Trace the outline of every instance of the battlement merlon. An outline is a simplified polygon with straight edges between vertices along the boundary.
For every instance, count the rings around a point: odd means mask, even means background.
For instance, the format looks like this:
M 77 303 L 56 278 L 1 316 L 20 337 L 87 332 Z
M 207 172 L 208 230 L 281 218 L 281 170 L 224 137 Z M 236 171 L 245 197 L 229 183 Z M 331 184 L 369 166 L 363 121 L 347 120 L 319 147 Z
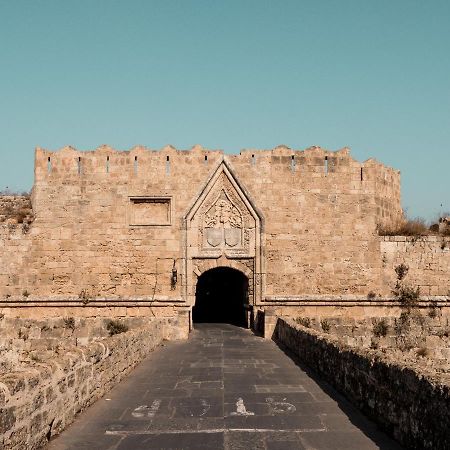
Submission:
M 50 151 L 37 146 L 35 154 L 35 182 L 55 180 L 61 177 L 67 178 L 72 175 L 81 176 L 113 174 L 119 172 L 123 175 L 136 176 L 144 174 L 148 175 L 148 170 L 139 172 L 138 167 L 159 170 L 169 163 L 175 163 L 188 159 L 191 164 L 196 163 L 214 162 L 225 156 L 223 150 L 209 150 L 197 144 L 188 150 L 179 150 L 172 146 L 168 145 L 158 150 L 152 149 L 142 146 L 136 146 L 126 151 L 116 150 L 109 146 L 103 145 L 91 151 L 81 151 L 69 146 L 64 147 L 56 151 Z M 391 184 L 400 186 L 399 171 L 390 167 L 386 166 L 372 158 L 362 162 L 357 161 L 351 156 L 348 148 L 332 151 L 316 146 L 309 147 L 303 150 L 292 149 L 283 145 L 270 149 L 242 149 L 239 154 L 232 154 L 226 155 L 230 160 L 255 166 L 269 162 L 274 166 L 284 166 L 290 169 L 298 168 L 300 172 L 328 172 L 325 174 L 354 172 L 356 175 L 355 179 L 362 178 L 366 180 L 379 178 Z

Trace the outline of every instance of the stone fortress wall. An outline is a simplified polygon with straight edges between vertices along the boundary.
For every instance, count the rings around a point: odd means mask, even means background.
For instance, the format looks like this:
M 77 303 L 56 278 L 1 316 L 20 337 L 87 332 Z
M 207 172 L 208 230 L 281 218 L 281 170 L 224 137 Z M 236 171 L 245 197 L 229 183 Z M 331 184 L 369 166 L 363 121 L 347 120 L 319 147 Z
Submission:
M 128 151 L 118 151 L 105 146 L 85 153 L 68 147 L 56 152 L 36 149 L 35 182 L 32 193 L 34 221 L 26 232 L 20 227 L 1 225 L 0 297 L 7 314 L 31 316 L 42 306 L 48 315 L 58 315 L 60 307 L 77 307 L 77 315 L 172 315 L 193 307 L 196 278 L 210 267 L 225 266 L 237 268 L 249 277 L 253 308 L 261 309 L 284 309 L 283 313 L 293 308 L 352 305 L 366 307 L 368 293 L 377 293 L 375 306 L 390 305 L 395 263 L 412 260 L 414 275 L 426 289 L 426 295 L 445 296 L 450 288 L 448 272 L 450 257 L 449 248 L 436 241 L 423 246 L 377 236 L 377 226 L 392 224 L 402 218 L 399 172 L 371 159 L 361 163 L 351 157 L 347 148 L 334 152 L 315 147 L 300 151 L 281 146 L 271 150 L 244 150 L 238 155 L 224 155 L 222 151 L 207 150 L 197 146 L 186 152 L 169 146 L 157 151 L 138 146 Z M 224 226 L 225 242 L 215 243 L 218 230 L 214 217 L 220 209 Z M 178 281 L 173 283 L 172 270 L 177 269 Z

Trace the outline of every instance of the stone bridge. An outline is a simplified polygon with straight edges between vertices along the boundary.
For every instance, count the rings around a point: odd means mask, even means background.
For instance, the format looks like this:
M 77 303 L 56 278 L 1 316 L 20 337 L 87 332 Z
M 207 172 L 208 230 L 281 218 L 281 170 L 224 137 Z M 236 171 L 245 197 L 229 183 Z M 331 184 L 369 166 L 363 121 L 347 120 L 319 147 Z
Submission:
M 383 433 L 326 383 L 322 382 L 308 370 L 298 365 L 273 342 L 258 336 L 246 329 L 226 324 L 199 324 L 187 341 L 170 342 L 156 350 L 128 377 L 82 415 L 65 431 L 48 445 L 49 450 L 90 449 L 106 450 L 175 449 L 331 449 L 337 450 L 390 449 L 401 448 Z

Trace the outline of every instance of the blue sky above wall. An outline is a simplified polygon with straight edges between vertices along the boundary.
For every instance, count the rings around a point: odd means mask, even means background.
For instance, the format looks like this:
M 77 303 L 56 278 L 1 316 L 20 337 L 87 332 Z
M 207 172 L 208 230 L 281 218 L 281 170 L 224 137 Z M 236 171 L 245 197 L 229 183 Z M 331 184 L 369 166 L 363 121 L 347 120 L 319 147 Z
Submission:
M 442 210 L 450 210 L 450 2 L 435 0 L 427 2 L 413 0 L 375 1 L 188 1 L 28 1 L 0 2 L 0 189 L 27 190 L 32 187 L 34 146 L 55 150 L 66 145 L 88 150 L 105 143 L 122 150 L 140 144 L 159 149 L 168 143 L 185 150 L 197 143 L 209 148 L 220 148 L 231 154 L 245 148 L 271 148 L 281 143 L 300 150 L 315 144 L 334 151 L 347 145 L 360 161 L 373 157 L 402 171 L 402 202 L 411 217 L 420 216 L 431 219 Z

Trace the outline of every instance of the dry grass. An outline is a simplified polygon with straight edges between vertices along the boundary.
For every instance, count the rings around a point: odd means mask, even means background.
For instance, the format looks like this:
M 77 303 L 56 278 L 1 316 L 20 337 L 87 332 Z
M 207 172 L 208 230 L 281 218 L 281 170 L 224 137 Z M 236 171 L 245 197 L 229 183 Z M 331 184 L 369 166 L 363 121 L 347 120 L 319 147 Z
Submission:
M 378 227 L 378 234 L 384 236 L 412 236 L 417 237 L 424 236 L 430 234 L 430 230 L 426 225 L 423 219 L 418 218 L 411 220 L 403 220 L 388 226 L 383 227 L 381 226 Z
M 421 218 L 417 218 L 413 219 L 404 219 L 400 220 L 395 223 L 383 226 L 378 224 L 377 231 L 380 236 L 409 236 L 418 238 L 422 236 L 433 235 L 450 236 L 450 227 L 441 229 L 438 222 L 442 219 L 431 220 L 431 225 L 427 225 L 426 221 Z
M 429 352 L 427 348 L 425 347 L 419 347 L 416 352 L 418 356 L 423 357 L 427 357 L 429 354 Z
M 387 334 L 389 327 L 385 320 L 384 319 L 380 319 L 380 320 L 374 322 L 373 327 L 373 334 L 377 337 L 385 337 Z
M 128 331 L 128 326 L 116 320 L 110 320 L 106 323 L 106 327 L 108 331 L 110 336 L 111 336 L 122 333 Z
M 7 188 L 8 189 L 0 190 L 0 196 L 13 197 L 30 197 L 30 192 L 26 191 L 19 192 L 15 191 L 12 191 Z
M 295 319 L 295 322 L 307 328 L 310 328 L 311 324 L 311 322 L 309 318 L 299 317 Z
M 320 321 L 320 324 L 323 331 L 327 333 L 330 331 L 331 325 L 328 321 L 329 320 L 324 319 Z
M 27 195 L 11 195 L 0 197 L 0 223 L 7 223 L 12 226 L 15 224 L 21 224 L 24 228 L 25 232 L 33 221 L 34 217 L 30 197 L 27 193 Z

